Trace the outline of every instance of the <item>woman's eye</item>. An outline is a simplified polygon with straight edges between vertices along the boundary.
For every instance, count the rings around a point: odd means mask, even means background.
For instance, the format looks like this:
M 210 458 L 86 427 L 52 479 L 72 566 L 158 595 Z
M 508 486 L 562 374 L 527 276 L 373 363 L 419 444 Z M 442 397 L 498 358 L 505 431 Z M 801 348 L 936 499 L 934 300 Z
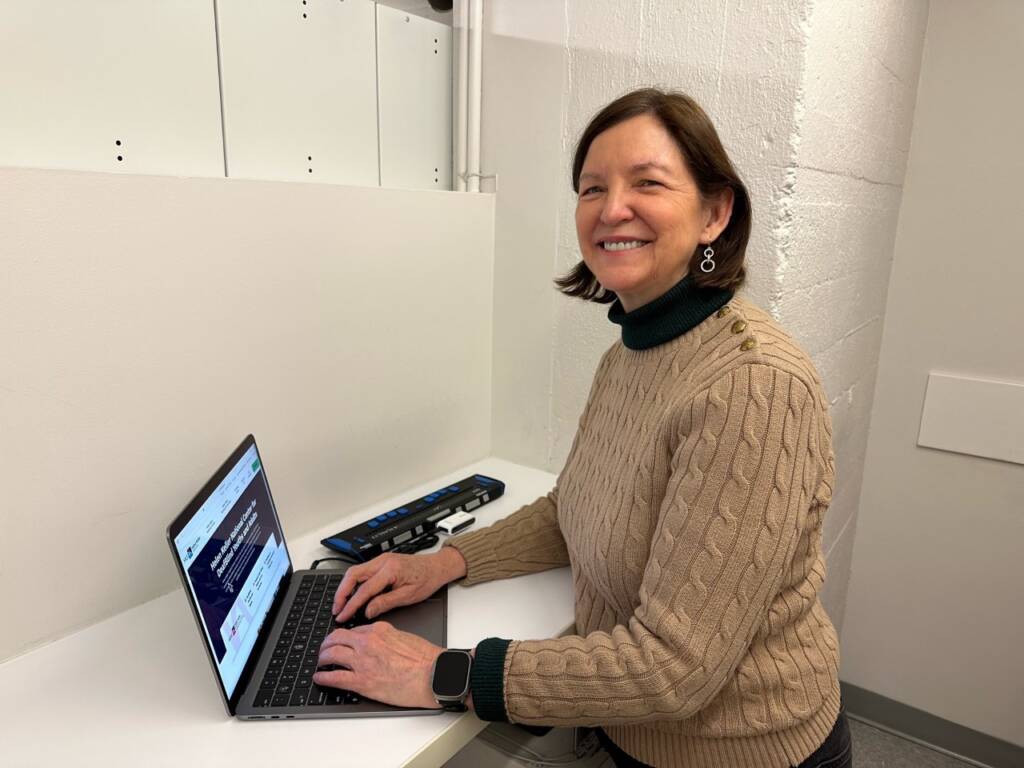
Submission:
M 581 191 L 580 196 L 586 196 L 590 194 L 595 193 L 600 191 L 600 187 L 595 186 L 591 186 L 586 188 Z
M 661 186 L 660 182 L 650 179 L 643 179 L 638 182 L 638 186 Z

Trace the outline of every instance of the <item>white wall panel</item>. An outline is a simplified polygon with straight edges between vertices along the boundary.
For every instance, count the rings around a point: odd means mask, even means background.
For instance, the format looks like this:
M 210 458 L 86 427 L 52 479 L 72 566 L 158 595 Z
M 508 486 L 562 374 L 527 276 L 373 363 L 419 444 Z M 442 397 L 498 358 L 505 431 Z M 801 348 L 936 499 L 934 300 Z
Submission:
M 49 0 L 45 3 L 0 0 L 0 103 L 4 104 L 0 127 L 0 165 L 221 177 L 224 173 L 219 106 L 214 15 L 211 0 Z
M 948 451 L 1024 464 L 1024 383 L 997 381 L 935 373 L 929 375 L 917 445 Z
M 376 77 L 374 47 L 374 3 L 366 0 L 217 0 L 228 176 L 233 177 L 314 181 L 377 186 L 378 180 Z
M 490 440 L 493 196 L 233 180 L 0 169 L 0 489 L 0 603 L 4 610 L 0 659 L 173 589 L 176 580 L 162 530 L 239 439 L 250 430 L 258 437 L 286 533 L 291 537 L 487 454 Z M 459 300 L 436 300 L 433 285 Z
M 451 60 L 452 29 L 448 26 L 385 6 L 377 6 L 377 46 L 380 111 L 380 147 L 381 185 L 389 187 L 451 189 L 452 139 L 451 114 L 452 93 Z

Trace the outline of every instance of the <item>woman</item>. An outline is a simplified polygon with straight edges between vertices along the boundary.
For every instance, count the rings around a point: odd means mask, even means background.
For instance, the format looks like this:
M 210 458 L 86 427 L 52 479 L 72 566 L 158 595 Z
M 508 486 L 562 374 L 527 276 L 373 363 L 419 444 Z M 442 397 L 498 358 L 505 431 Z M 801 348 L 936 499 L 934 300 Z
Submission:
M 573 164 L 577 230 L 583 261 L 557 284 L 569 295 L 610 304 L 609 319 L 622 327 L 622 340 L 612 345 L 600 362 L 570 455 L 553 491 L 491 527 L 459 537 L 433 556 L 383 556 L 348 571 L 334 601 L 341 622 L 365 605 L 368 618 L 422 599 L 451 580 L 471 584 L 569 564 L 573 568 L 577 635 L 542 641 L 483 640 L 474 650 L 469 701 L 482 719 L 555 726 L 594 725 L 618 766 L 686 766 L 696 768 L 850 766 L 850 736 L 840 703 L 837 636 L 817 597 L 825 576 L 820 534 L 834 479 L 827 401 L 811 361 L 765 312 L 733 294 L 744 278 L 744 254 L 750 230 L 749 198 L 705 113 L 689 97 L 645 88 L 618 99 L 596 115 L 581 137 Z M 401 705 L 438 706 L 430 688 L 431 665 L 442 649 L 380 623 L 354 631 L 337 630 L 325 642 L 320 662 L 348 668 L 316 674 L 316 681 Z

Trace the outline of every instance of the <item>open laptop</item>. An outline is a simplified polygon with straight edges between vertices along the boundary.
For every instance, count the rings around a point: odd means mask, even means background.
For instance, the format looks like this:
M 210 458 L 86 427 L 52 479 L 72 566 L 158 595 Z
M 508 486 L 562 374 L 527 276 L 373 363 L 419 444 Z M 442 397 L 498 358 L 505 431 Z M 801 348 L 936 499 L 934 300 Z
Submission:
M 437 714 L 443 711 L 400 708 L 361 698 L 354 693 L 316 686 L 311 680 L 322 639 L 337 627 L 331 615 L 333 597 L 345 569 L 294 570 L 255 439 L 249 434 L 167 529 L 168 541 L 228 713 L 243 719 L 286 719 L 420 714 Z M 444 588 L 425 602 L 386 613 L 386 619 L 398 628 L 421 636 L 441 647 L 446 647 L 447 592 Z

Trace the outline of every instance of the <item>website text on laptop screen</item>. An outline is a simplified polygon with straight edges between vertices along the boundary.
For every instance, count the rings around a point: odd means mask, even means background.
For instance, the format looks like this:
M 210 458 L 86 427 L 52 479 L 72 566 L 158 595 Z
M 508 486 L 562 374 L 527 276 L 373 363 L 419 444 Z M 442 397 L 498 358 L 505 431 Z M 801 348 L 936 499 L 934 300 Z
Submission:
M 200 615 L 207 639 L 228 697 L 232 695 L 289 564 L 287 553 L 256 448 L 253 444 L 173 540 Z

